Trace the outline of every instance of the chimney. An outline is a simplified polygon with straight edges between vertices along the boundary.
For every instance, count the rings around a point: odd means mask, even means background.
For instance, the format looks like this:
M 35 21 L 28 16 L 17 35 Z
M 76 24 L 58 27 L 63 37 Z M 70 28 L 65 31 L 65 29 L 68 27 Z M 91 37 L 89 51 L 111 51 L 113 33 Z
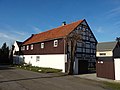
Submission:
M 66 24 L 65 20 L 63 23 L 62 21 L 62 26 L 65 26 Z
M 33 34 L 31 34 L 31 37 L 35 35 Z

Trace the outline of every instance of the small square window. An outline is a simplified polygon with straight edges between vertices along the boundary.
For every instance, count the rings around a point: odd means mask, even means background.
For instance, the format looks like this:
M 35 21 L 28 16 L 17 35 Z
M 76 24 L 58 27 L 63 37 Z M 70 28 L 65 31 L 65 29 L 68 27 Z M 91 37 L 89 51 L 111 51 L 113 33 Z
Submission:
M 41 43 L 41 48 L 44 48 L 44 43 Z
M 33 43 L 31 46 L 31 50 L 33 50 Z
M 54 47 L 57 47 L 58 45 L 58 40 L 54 40 Z
M 106 53 L 99 53 L 99 55 L 106 55 Z
M 27 45 L 27 50 L 29 50 L 29 45 Z

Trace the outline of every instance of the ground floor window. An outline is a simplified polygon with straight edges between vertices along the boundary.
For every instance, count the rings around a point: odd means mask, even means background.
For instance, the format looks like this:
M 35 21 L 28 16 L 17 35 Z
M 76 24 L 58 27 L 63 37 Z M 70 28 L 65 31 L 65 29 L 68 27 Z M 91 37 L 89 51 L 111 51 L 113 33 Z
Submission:
M 40 56 L 36 56 L 36 62 L 39 61 L 40 61 Z

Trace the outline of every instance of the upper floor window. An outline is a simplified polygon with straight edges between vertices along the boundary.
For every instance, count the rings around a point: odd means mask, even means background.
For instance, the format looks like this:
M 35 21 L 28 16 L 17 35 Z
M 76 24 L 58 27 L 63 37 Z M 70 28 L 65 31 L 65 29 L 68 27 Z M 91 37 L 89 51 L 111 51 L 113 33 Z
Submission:
M 54 47 L 57 47 L 58 45 L 58 40 L 54 40 Z
M 21 52 L 23 49 L 23 47 L 21 47 Z
M 106 53 L 99 53 L 99 55 L 106 55 Z
M 44 43 L 41 43 L 41 48 L 44 48 Z
M 27 49 L 25 50 L 29 50 L 29 45 L 27 45 Z
M 22 51 L 25 50 L 25 46 L 22 46 L 21 49 Z
M 31 46 L 31 50 L 33 50 L 33 43 Z

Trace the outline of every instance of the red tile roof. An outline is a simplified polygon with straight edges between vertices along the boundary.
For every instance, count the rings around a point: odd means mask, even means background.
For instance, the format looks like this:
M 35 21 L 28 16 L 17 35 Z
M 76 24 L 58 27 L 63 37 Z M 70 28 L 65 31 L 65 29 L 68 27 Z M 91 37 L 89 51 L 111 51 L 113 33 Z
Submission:
M 23 45 L 31 44 L 32 43 L 41 42 L 47 40 L 53 39 L 57 38 L 64 37 L 67 35 L 77 27 L 83 20 L 79 20 L 79 21 L 71 23 L 72 24 L 68 24 L 64 26 L 60 26 L 60 27 L 49 30 L 48 31 L 37 34 L 34 35 L 29 38 L 23 42 Z

